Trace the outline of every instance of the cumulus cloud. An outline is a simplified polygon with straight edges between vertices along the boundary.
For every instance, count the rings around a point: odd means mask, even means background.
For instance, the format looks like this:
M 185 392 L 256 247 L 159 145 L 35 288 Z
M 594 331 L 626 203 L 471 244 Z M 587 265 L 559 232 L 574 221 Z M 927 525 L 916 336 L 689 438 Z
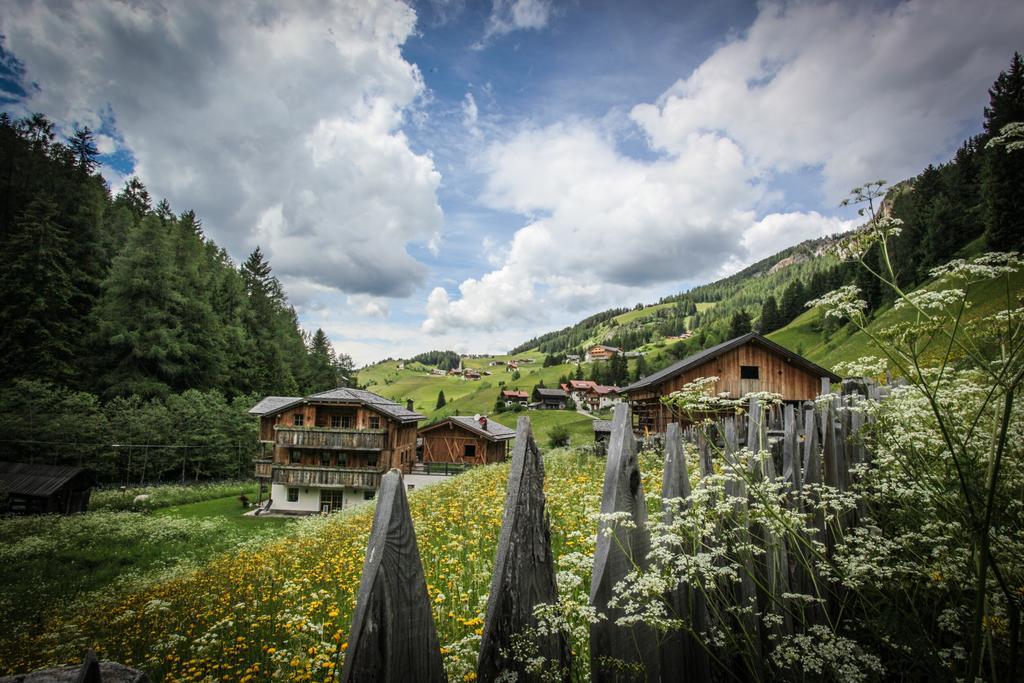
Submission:
M 754 166 L 764 170 L 787 171 L 809 166 L 823 169 L 826 197 L 833 202 L 867 179 L 882 177 L 895 181 L 916 173 L 940 151 L 958 143 L 966 122 L 978 119 L 988 86 L 1020 42 L 1020 28 L 1024 23 L 1024 4 L 1008 2 L 963 3 L 958 0 L 913 0 L 893 5 L 873 3 L 793 3 L 764 5 L 752 26 L 741 36 L 723 46 L 688 76 L 676 82 L 656 103 L 637 105 L 631 113 L 657 149 L 672 153 L 680 149 L 694 131 L 717 130 L 740 144 Z
M 778 206 L 788 204 L 785 189 L 772 183 L 780 174 L 800 172 L 813 179 L 817 170 L 829 204 L 868 178 L 906 178 L 955 145 L 966 124 L 978 118 L 988 84 L 1009 59 L 1024 24 L 1024 4 L 965 4 L 954 0 L 910 1 L 893 6 L 870 3 L 764 3 L 750 29 L 732 38 L 654 102 L 634 105 L 629 118 L 646 138 L 656 158 L 642 160 L 622 154 L 602 122 L 583 120 L 524 130 L 490 146 L 481 163 L 487 180 L 482 202 L 492 208 L 519 213 L 527 222 L 510 240 L 505 261 L 493 271 L 461 283 L 458 298 L 439 288 L 430 294 L 423 330 L 437 334 L 456 328 L 495 329 L 508 319 L 535 320 L 545 311 L 593 310 L 626 302 L 660 284 L 701 281 L 733 271 L 799 241 L 848 230 L 854 223 L 812 211 L 778 212 Z
M 137 159 L 136 171 L 157 198 L 166 196 L 177 209 L 193 208 L 202 216 L 208 232 L 238 255 L 261 243 L 278 274 L 346 292 L 405 297 L 424 281 L 425 268 L 403 248 L 411 242 L 427 241 L 439 231 L 443 216 L 436 197 L 441 177 L 428 156 L 414 153 L 401 130 L 404 115 L 425 92 L 419 69 L 404 60 L 399 49 L 415 28 L 415 14 L 408 5 L 394 0 L 349 0 L 335 3 L 301 2 L 272 5 L 256 2 L 179 5 L 148 1 L 128 3 L 110 1 L 63 4 L 28 2 L 8 6 L 0 20 L 7 49 L 25 63 L 27 78 L 41 85 L 24 105 L 62 121 L 99 126 L 104 111 L 113 111 L 123 143 Z M 108 150 L 115 141 L 104 137 L 99 142 Z
M 493 0 L 492 10 L 488 18 L 487 24 L 483 38 L 476 46 L 478 48 L 483 46 L 494 37 L 504 35 L 519 30 L 532 29 L 537 30 L 545 28 L 550 21 L 553 11 L 553 5 L 551 0 Z

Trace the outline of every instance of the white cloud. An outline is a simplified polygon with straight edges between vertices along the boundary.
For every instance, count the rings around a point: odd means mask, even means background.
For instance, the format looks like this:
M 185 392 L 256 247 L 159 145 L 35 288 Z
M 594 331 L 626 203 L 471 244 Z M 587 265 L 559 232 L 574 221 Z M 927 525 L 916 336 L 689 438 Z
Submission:
M 782 171 L 821 166 L 828 201 L 838 201 L 854 186 L 881 176 L 893 181 L 915 174 L 938 154 L 957 143 L 966 122 L 978 120 L 988 86 L 1020 43 L 1020 27 L 1024 25 L 1024 4 L 1009 2 L 964 3 L 959 0 L 913 0 L 893 6 L 871 3 L 820 3 L 765 4 L 747 32 L 719 49 L 687 77 L 678 81 L 654 104 L 640 104 L 631 111 L 656 148 L 671 153 L 678 151 L 695 131 L 716 130 L 737 142 L 759 170 Z
M 474 97 L 471 92 L 467 92 L 463 101 L 462 107 L 463 115 L 463 124 L 471 130 L 475 129 L 478 119 L 478 108 Z
M 530 29 L 537 30 L 545 28 L 548 24 L 553 14 L 553 4 L 551 0 L 493 0 L 492 8 L 482 40 L 473 47 L 482 48 L 490 39 L 516 31 Z
M 137 171 L 155 197 L 167 197 L 176 209 L 195 208 L 209 233 L 239 256 L 260 242 L 278 274 L 349 292 L 404 297 L 423 281 L 426 269 L 406 252 L 406 244 L 430 240 L 440 229 L 442 215 L 436 196 L 441 179 L 429 156 L 414 154 L 401 130 L 404 115 L 426 91 L 417 67 L 403 60 L 401 46 L 414 30 L 415 14 L 408 5 L 392 0 L 350 0 L 334 3 L 300 2 L 271 5 L 257 2 L 167 6 L 154 0 L 128 4 L 112 1 L 58 5 L 30 1 L 5 8 L 0 24 L 8 49 L 26 64 L 26 77 L 42 86 L 25 105 L 55 118 L 96 126 L 109 105 L 125 144 L 137 158 Z
M 521 214 L 527 222 L 510 240 L 505 261 L 493 271 L 459 285 L 460 299 L 435 289 L 427 303 L 424 330 L 437 333 L 459 328 L 495 329 L 508 320 L 534 320 L 582 308 L 594 310 L 627 303 L 661 284 L 702 281 L 733 271 L 799 241 L 849 229 L 854 223 L 813 211 L 779 212 L 777 207 L 791 204 L 783 186 L 772 184 L 778 174 L 820 170 L 828 203 L 842 198 L 850 187 L 880 176 L 898 181 L 952 150 L 966 125 L 979 118 L 987 86 L 1008 61 L 1024 23 L 1024 4 L 910 0 L 894 7 L 870 3 L 764 3 L 750 29 L 725 43 L 687 77 L 680 80 L 653 103 L 635 105 L 630 116 L 660 157 L 646 161 L 622 155 L 606 130 L 615 120 L 569 122 L 523 131 L 490 146 L 481 163 L 488 178 L 482 200 L 487 206 Z

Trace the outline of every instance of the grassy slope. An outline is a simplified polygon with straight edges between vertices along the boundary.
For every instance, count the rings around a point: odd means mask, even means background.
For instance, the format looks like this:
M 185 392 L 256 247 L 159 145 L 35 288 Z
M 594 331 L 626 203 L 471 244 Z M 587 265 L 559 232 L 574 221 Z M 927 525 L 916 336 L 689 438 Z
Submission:
M 236 495 L 229 497 L 165 508 L 151 514 L 102 511 L 70 516 L 53 515 L 0 518 L 0 584 L 5 587 L 0 603 L 0 621 L 7 623 L 37 623 L 40 616 L 62 604 L 101 592 L 120 590 L 143 583 L 175 569 L 202 563 L 247 541 L 260 537 L 268 539 L 286 531 L 291 520 L 276 518 L 244 518 Z M 255 500 L 256 491 L 253 485 L 247 494 Z
M 821 311 L 807 311 L 785 327 L 767 336 L 773 340 L 793 350 L 826 367 L 830 367 L 840 362 L 851 361 L 867 355 L 881 355 L 867 334 L 855 330 L 849 325 L 837 331 L 827 343 L 814 328 L 822 315 Z M 972 306 L 965 313 L 963 322 L 967 323 L 1006 307 L 1007 279 L 1000 279 L 979 283 L 967 289 L 967 297 Z M 916 313 L 908 307 L 897 310 L 886 306 L 878 312 L 868 326 L 868 330 L 874 333 L 900 322 L 911 322 Z M 1009 291 L 1018 295 L 1024 290 L 1024 273 L 1018 272 L 1009 278 Z M 929 283 L 924 289 L 937 289 L 936 283 Z

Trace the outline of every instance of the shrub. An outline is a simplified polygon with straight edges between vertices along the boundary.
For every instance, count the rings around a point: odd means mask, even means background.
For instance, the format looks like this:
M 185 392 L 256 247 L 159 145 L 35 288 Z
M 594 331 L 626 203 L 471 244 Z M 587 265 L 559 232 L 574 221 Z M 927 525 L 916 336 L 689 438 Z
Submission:
M 548 438 L 549 447 L 556 448 L 563 447 L 569 445 L 570 439 L 570 431 L 563 425 L 556 425 L 549 431 Z

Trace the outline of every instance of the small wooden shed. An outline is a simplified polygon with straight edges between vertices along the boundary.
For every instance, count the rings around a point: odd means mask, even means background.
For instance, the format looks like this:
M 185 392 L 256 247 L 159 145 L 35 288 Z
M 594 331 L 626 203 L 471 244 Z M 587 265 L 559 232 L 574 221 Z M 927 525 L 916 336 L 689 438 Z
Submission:
M 17 514 L 38 514 L 51 513 L 68 514 L 86 511 L 94 480 L 93 475 L 84 468 L 72 466 L 57 466 L 27 463 L 0 462 L 0 511 Z
M 419 434 L 422 441 L 422 462 L 427 463 L 458 463 L 466 465 L 488 464 L 505 460 L 509 443 L 515 436 L 515 431 L 503 425 L 485 417 L 476 418 L 472 416 L 452 416 L 440 422 L 420 429 Z

